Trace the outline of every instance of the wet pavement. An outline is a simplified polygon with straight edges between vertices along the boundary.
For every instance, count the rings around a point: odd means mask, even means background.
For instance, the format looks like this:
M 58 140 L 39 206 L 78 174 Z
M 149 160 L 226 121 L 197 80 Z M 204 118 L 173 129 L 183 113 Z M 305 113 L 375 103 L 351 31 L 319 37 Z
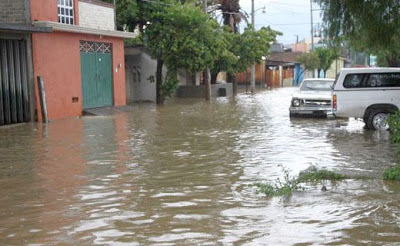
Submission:
M 293 87 L 259 92 L 254 96 L 241 94 L 235 99 L 218 98 L 210 103 L 192 99 L 175 99 L 160 107 L 148 104 L 138 105 L 126 111 L 122 110 L 116 114 L 55 121 L 47 125 L 29 124 L 0 128 L 0 245 L 398 245 L 400 241 L 400 183 L 381 181 L 383 170 L 397 163 L 396 148 L 389 140 L 389 133 L 365 130 L 361 120 L 290 119 L 288 109 Z M 307 185 L 304 191 L 295 192 L 291 198 L 270 198 L 257 194 L 251 183 L 273 180 L 284 175 L 279 164 L 290 170 L 291 175 L 295 175 L 312 165 L 350 175 L 368 177 L 368 179 L 352 179 L 335 183 L 324 183 L 328 190 L 321 192 L 321 184 Z

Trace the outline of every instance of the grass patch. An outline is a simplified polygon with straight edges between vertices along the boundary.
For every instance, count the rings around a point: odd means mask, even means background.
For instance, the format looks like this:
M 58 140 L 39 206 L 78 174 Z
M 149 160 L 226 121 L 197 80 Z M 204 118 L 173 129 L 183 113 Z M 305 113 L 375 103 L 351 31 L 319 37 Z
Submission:
M 383 174 L 383 179 L 386 180 L 400 180 L 400 165 L 399 165 L 392 167 L 385 170 Z
M 335 180 L 342 180 L 348 178 L 347 176 L 342 174 L 331 171 L 324 169 L 318 169 L 314 166 L 309 167 L 306 171 L 300 172 L 299 177 L 300 178 L 298 178 L 300 182 L 314 182 L 326 180 L 334 181 Z
M 301 186 L 297 185 L 293 186 L 287 185 L 282 185 L 284 186 L 274 183 L 257 183 L 253 185 L 257 187 L 257 193 L 262 193 L 269 197 L 278 196 L 291 196 L 293 192 L 293 191 L 302 189 Z
M 274 183 L 267 182 L 265 183 L 256 183 L 253 185 L 257 187 L 257 193 L 262 193 L 266 195 L 271 197 L 274 196 L 291 196 L 293 192 L 294 191 L 299 190 L 303 190 L 297 177 L 291 177 L 289 173 L 289 170 L 285 168 L 281 165 L 278 165 L 281 167 L 284 174 L 284 179 L 282 180 L 278 178 Z
M 257 193 L 262 193 L 269 197 L 276 196 L 291 196 L 294 191 L 304 190 L 300 183 L 311 182 L 316 182 L 326 180 L 334 181 L 338 180 L 342 180 L 348 178 L 346 175 L 341 174 L 331 171 L 324 169 L 317 169 L 314 165 L 304 171 L 300 172 L 299 177 L 291 177 L 289 174 L 289 170 L 285 168 L 281 165 L 278 165 L 281 167 L 284 174 L 283 180 L 279 179 L 279 178 L 274 182 L 257 183 L 253 184 L 257 189 Z M 399 179 L 400 177 L 400 166 L 399 168 Z

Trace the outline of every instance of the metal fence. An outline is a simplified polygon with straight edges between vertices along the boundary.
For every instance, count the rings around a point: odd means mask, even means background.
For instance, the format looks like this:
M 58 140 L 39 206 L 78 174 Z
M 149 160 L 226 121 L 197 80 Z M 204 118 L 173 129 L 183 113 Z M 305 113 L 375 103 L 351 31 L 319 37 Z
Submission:
M 27 57 L 26 42 L 23 40 L 6 40 L 0 39 L 0 125 L 12 124 L 17 123 L 30 121 L 30 111 L 28 87 L 27 64 Z

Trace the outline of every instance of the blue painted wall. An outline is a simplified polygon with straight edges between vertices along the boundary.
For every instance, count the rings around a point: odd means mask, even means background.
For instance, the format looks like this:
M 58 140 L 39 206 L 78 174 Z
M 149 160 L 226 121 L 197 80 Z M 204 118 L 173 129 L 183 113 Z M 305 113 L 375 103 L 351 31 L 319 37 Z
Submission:
M 298 86 L 302 81 L 304 77 L 304 68 L 301 67 L 300 64 L 296 63 L 295 66 L 294 73 L 294 77 L 293 84 L 294 86 Z

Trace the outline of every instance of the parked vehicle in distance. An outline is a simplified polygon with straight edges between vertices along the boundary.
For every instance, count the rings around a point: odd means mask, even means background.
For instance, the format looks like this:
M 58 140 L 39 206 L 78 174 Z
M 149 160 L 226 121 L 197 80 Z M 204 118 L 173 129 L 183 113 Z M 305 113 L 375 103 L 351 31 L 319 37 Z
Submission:
M 316 79 L 304 79 L 300 85 L 299 90 L 292 95 L 291 105 L 289 109 L 290 117 L 301 116 L 315 116 L 324 117 L 332 115 L 331 110 L 332 110 L 331 103 L 331 95 L 334 79 L 327 79 L 320 78 Z
M 400 107 L 400 68 L 346 68 L 342 69 L 334 85 L 332 93 L 332 106 L 333 114 L 337 117 L 347 117 L 362 118 L 368 128 L 376 130 L 387 130 L 389 127 L 387 123 L 388 114 L 395 113 Z

